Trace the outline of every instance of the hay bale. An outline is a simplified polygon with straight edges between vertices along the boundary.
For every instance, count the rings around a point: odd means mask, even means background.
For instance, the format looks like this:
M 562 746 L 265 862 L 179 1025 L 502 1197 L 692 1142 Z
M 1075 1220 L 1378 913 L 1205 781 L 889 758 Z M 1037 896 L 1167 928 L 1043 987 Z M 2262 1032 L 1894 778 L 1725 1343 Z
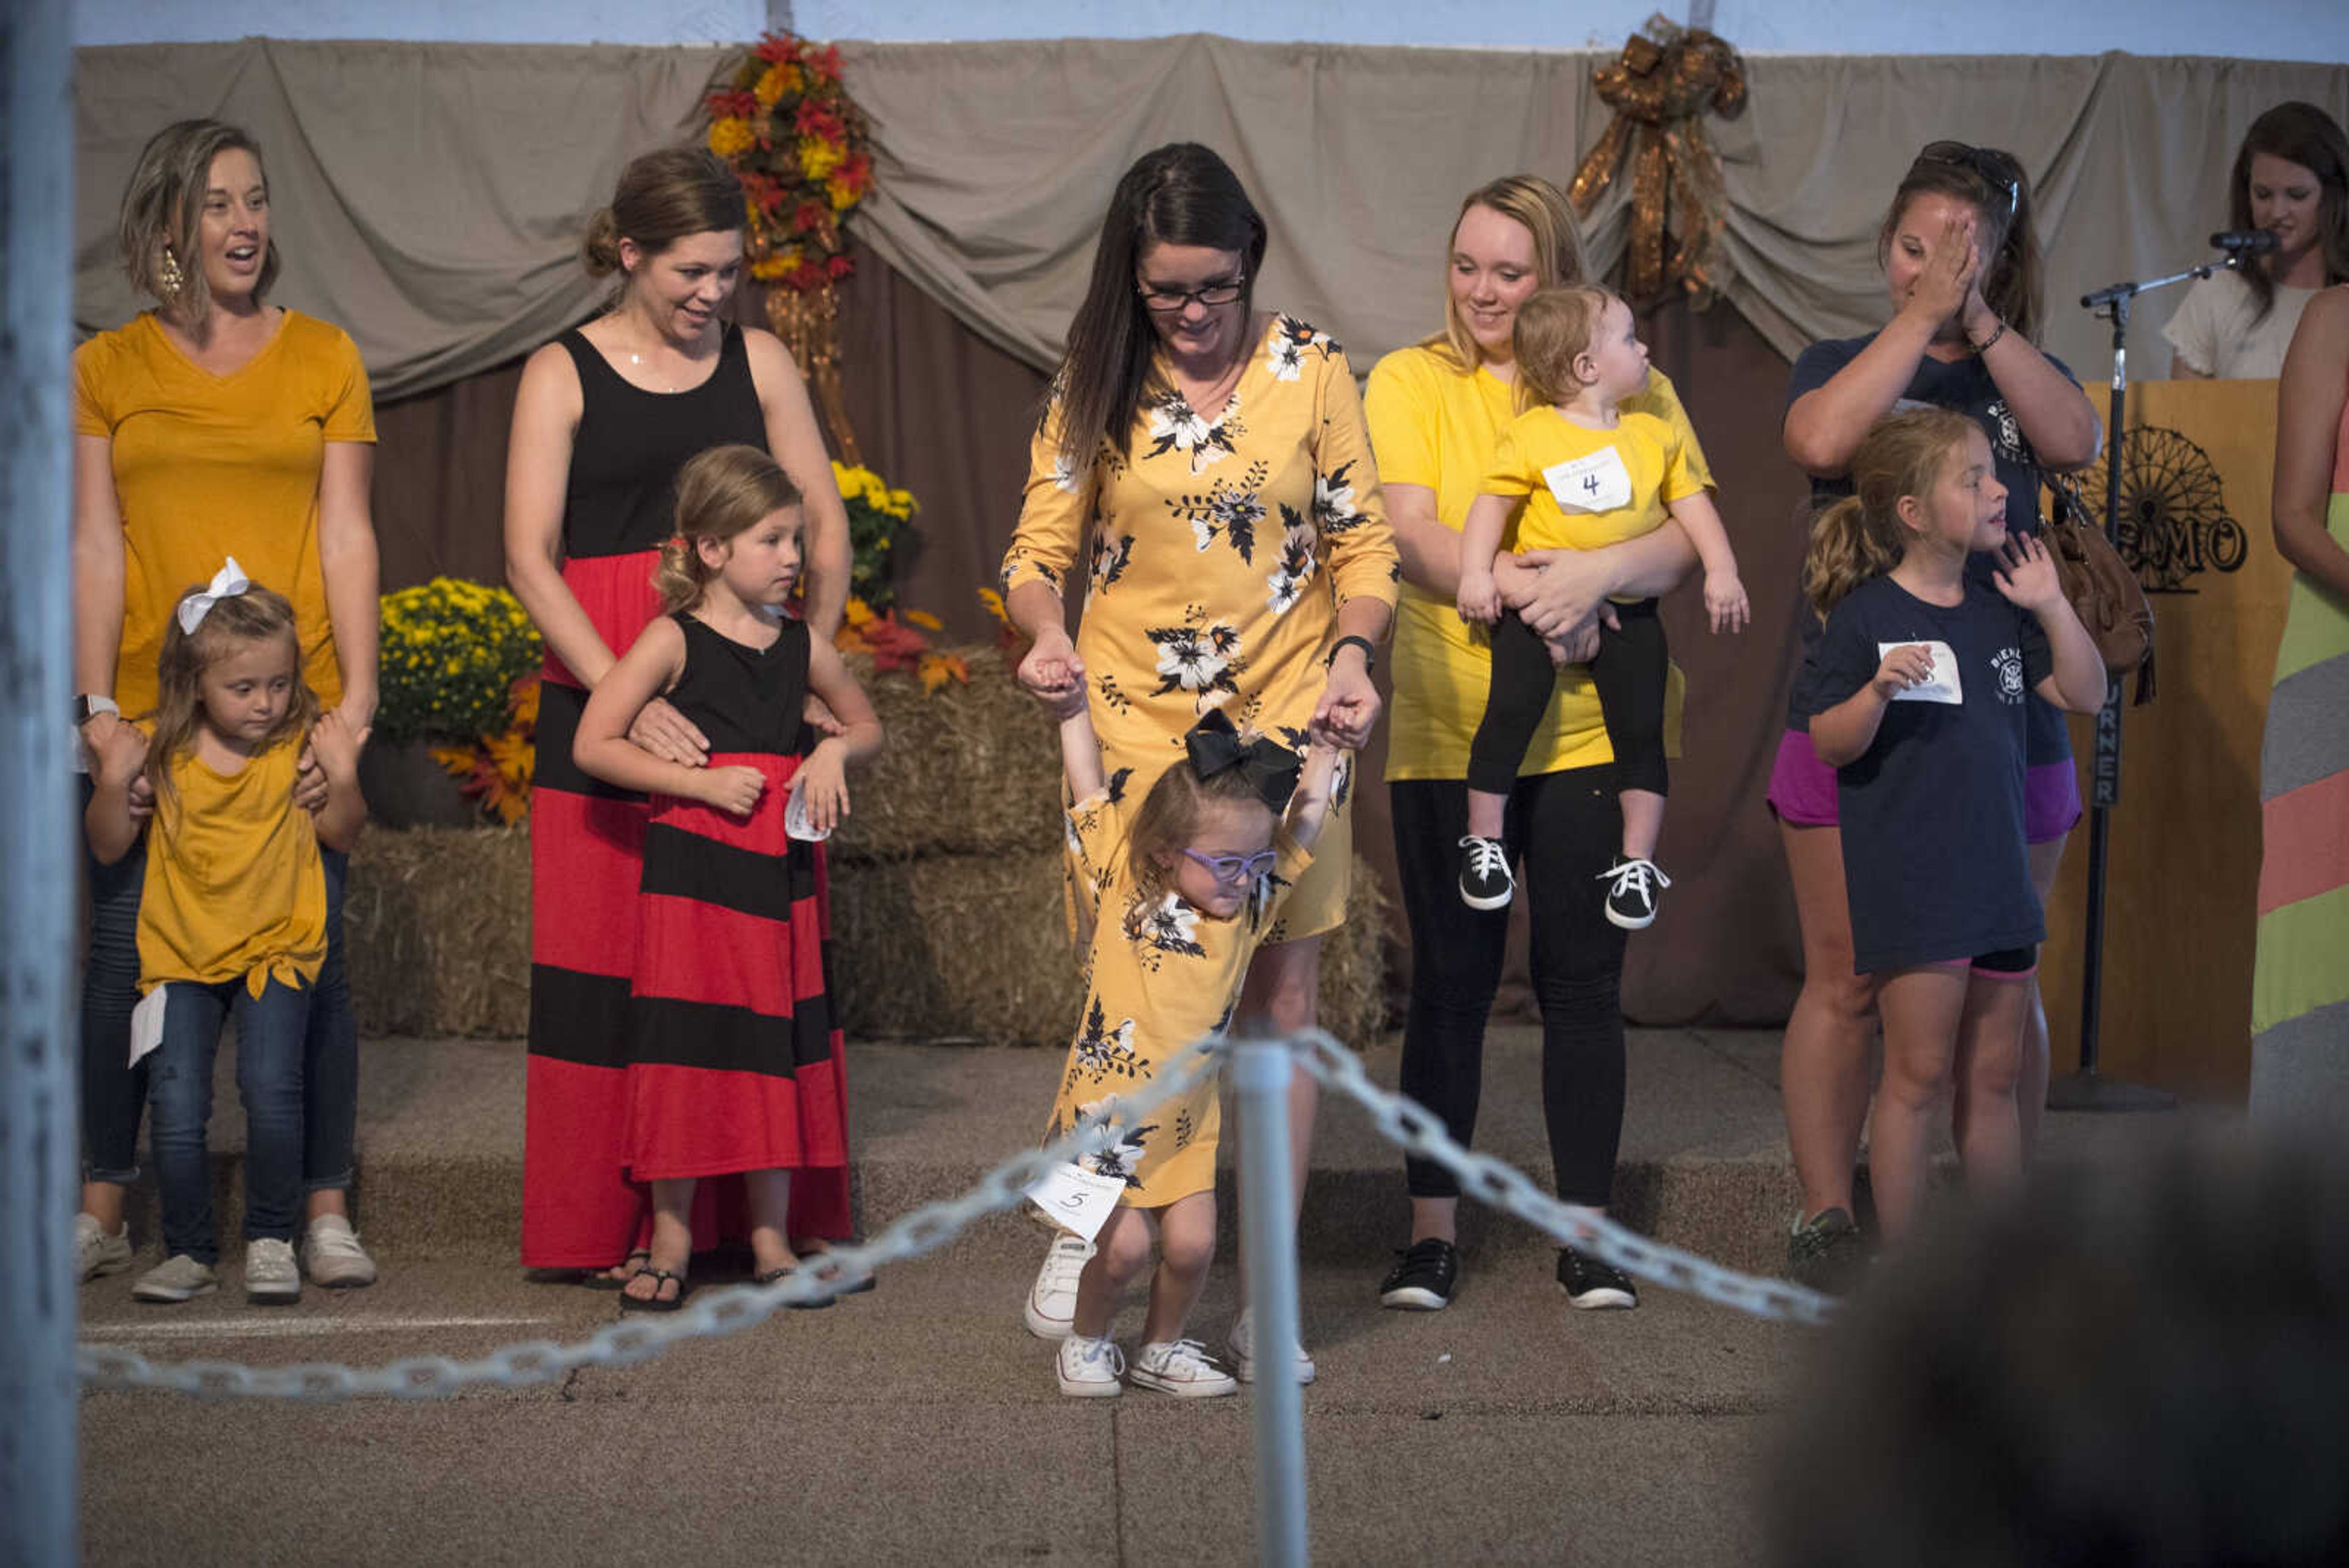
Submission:
M 914 675 L 901 671 L 875 674 L 866 658 L 852 659 L 851 668 L 870 697 L 887 737 L 884 751 L 852 781 L 853 812 L 830 842 L 834 863 L 896 860 L 937 855 L 969 856 L 1040 854 L 1056 849 L 1061 840 L 1060 752 L 1053 721 L 1020 687 L 996 649 L 975 645 L 956 649 L 969 669 L 968 682 L 951 681 L 926 695 Z
M 935 857 L 917 861 L 835 865 L 833 877 L 833 990 L 844 1029 L 851 1038 L 890 1038 L 1065 1046 L 1083 1002 L 1085 989 L 1062 922 L 1062 859 L 1057 852 L 1011 857 Z M 1385 1020 L 1384 895 L 1368 864 L 1357 857 L 1345 927 L 1324 937 L 1319 1005 L 1325 1028 L 1360 1049 L 1375 1038 Z
M 530 844 L 527 828 L 370 828 L 353 852 L 346 900 L 347 943 L 355 1014 L 362 1034 L 514 1037 L 526 1033 L 530 984 Z

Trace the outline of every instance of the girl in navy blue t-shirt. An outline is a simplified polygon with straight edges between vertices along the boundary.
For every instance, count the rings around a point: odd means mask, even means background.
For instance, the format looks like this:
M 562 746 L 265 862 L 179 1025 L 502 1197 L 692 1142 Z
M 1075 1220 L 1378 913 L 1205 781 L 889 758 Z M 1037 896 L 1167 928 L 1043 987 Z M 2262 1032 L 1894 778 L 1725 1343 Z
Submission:
M 2095 645 L 2063 596 L 2052 557 L 2034 536 L 2009 534 L 2005 493 L 1980 425 L 1955 411 L 1930 410 L 1899 414 L 1875 428 L 1852 456 L 1856 493 L 1819 516 L 1806 561 L 1806 592 L 1826 621 L 1818 649 L 1808 732 L 1820 760 L 1835 767 L 1856 970 L 1878 979 L 1885 1064 L 1869 1130 L 1869 1168 L 1879 1220 L 1888 1238 L 1906 1230 L 1924 1184 L 1931 1111 L 1961 1074 L 1970 1111 L 1959 1131 L 1961 1156 L 1971 1177 L 2001 1180 L 2019 1175 L 2023 1156 L 2014 1093 L 2028 991 L 2044 927 L 2025 851 L 2026 695 L 2076 712 L 2095 711 L 2106 693 L 2106 670 Z M 1996 552 L 1990 587 L 1965 568 L 1975 552 Z

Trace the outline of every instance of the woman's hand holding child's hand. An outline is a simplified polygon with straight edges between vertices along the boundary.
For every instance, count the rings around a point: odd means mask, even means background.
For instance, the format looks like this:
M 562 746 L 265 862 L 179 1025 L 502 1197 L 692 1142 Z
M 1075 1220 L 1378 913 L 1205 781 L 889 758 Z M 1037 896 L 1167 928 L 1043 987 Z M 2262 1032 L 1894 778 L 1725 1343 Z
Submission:
M 1084 687 L 1084 665 L 1065 630 L 1051 627 L 1037 639 L 1018 667 L 1017 678 L 1022 686 L 1058 715 L 1065 717 L 1055 704 L 1064 702 L 1071 691 L 1081 696 Z
M 1747 594 L 1737 574 L 1733 571 L 1707 572 L 1703 586 L 1703 597 L 1708 611 L 1712 631 L 1716 633 L 1743 631 L 1750 621 L 1750 609 Z
M 1489 567 L 1464 569 L 1460 577 L 1456 597 L 1458 612 L 1464 622 L 1490 626 L 1500 618 L 1503 603 L 1494 574 Z
M 704 803 L 735 816 L 747 817 L 754 811 L 763 794 L 767 783 L 765 774 L 756 767 L 738 764 L 698 771 L 693 782 L 698 787 L 698 798 Z
M 350 784 L 356 781 L 362 736 L 354 732 L 336 711 L 323 711 L 311 732 L 307 748 L 317 763 L 325 781 L 331 784 Z
M 2014 535 L 1996 553 L 2002 567 L 1993 571 L 1993 582 L 2002 595 L 2018 607 L 2043 616 L 2064 600 L 2060 578 L 2053 556 L 2041 540 L 2032 535 Z
M 819 743 L 810 753 L 794 776 L 790 789 L 800 800 L 812 828 L 820 834 L 830 834 L 849 812 L 850 806 L 841 748 L 826 743 Z
M 127 787 L 141 774 L 148 752 L 148 737 L 135 725 L 121 722 L 111 714 L 100 714 L 86 729 L 95 778 L 102 785 Z
M 1887 652 L 1871 684 L 1882 698 L 1890 701 L 1909 689 L 1930 682 L 1933 679 L 1934 662 L 1930 650 L 1923 644 L 1907 644 L 1894 648 Z

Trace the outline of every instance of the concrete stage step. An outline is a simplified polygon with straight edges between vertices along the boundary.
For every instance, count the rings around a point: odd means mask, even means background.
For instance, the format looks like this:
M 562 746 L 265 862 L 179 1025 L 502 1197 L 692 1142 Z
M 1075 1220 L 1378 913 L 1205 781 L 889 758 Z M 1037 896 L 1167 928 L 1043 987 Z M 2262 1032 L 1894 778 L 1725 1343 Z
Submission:
M 1630 1037 L 1628 1100 L 1614 1212 L 1634 1230 L 1743 1270 L 1770 1272 L 1784 1263 L 1785 1229 L 1796 1198 L 1778 1096 L 1778 1033 L 1760 1031 L 1634 1030 Z M 511 1262 L 518 1254 L 525 1053 L 520 1041 L 386 1039 L 363 1042 L 358 1224 L 386 1267 L 423 1257 Z M 964 1192 L 999 1161 L 1039 1137 L 1062 1059 L 1059 1052 L 995 1047 L 858 1044 L 849 1049 L 853 1141 L 864 1225 L 869 1233 L 916 1206 Z M 1299 1238 L 1308 1262 L 1381 1262 L 1408 1239 L 1401 1156 L 1352 1102 L 1324 1094 Z M 1528 1026 L 1497 1026 L 1489 1033 L 1476 1148 L 1520 1168 L 1549 1190 L 1550 1166 L 1540 1106 L 1540 1032 Z M 2174 1126 L 2177 1116 L 2049 1116 L 2042 1150 L 2049 1163 L 2091 1163 Z M 234 1236 L 243 1125 L 230 1052 L 222 1053 L 213 1130 L 224 1234 Z M 1471 1261 L 1547 1247 L 1530 1227 L 1464 1202 L 1462 1246 Z M 1037 1234 L 1024 1220 L 1002 1216 L 981 1223 L 979 1234 L 1026 1255 Z M 1393 1087 L 1400 1048 L 1392 1036 L 1364 1058 L 1372 1081 Z M 134 1236 L 150 1249 L 156 1236 L 150 1181 L 133 1199 Z M 1237 1133 L 1226 1116 L 1225 1246 L 1236 1247 L 1228 1161 Z M 2234 1110 L 2203 1106 L 2179 1114 L 2199 1120 L 2226 1119 Z

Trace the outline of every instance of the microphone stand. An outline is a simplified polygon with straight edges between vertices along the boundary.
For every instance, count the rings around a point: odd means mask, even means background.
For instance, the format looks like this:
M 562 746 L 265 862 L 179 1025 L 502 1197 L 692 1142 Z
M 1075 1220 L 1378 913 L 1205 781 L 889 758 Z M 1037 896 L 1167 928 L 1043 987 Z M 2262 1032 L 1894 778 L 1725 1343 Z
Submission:
M 2090 807 L 2078 1070 L 2050 1082 L 2046 1104 L 2050 1110 L 2107 1112 L 2173 1109 L 2176 1099 L 2165 1092 L 2106 1077 L 2099 1070 L 2102 962 L 2109 833 L 2108 813 L 2119 799 L 2122 706 L 2120 678 L 2108 676 L 2106 693 L 2095 720 Z M 2127 327 L 2132 301 L 2143 293 L 2240 266 L 2240 253 L 2151 281 L 2119 283 L 2082 296 L 2082 306 L 2112 322 L 2113 358 L 2106 437 L 2106 481 L 2103 526 L 2106 540 L 2116 545 L 2126 412 Z

